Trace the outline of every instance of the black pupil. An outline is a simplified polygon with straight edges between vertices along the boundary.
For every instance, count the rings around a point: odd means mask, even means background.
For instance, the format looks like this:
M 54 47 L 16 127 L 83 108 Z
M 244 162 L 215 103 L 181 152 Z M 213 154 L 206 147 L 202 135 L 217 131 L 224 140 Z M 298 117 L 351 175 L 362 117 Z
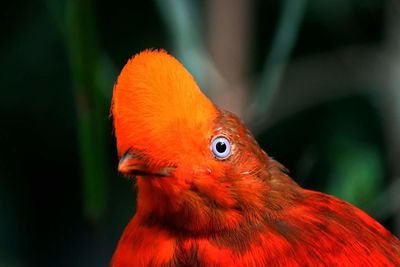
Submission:
M 226 148 L 226 144 L 222 141 L 219 141 L 216 145 L 216 150 L 220 153 L 221 153 L 225 152 L 227 147 Z

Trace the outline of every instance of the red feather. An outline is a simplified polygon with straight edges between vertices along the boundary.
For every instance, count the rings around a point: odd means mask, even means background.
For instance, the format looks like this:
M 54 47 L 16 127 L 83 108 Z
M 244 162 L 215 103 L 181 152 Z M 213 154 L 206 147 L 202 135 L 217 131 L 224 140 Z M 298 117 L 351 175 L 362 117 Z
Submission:
M 134 57 L 123 70 L 114 89 L 112 110 L 120 159 L 119 170 L 127 175 L 136 177 L 138 189 L 138 207 L 135 215 L 124 231 L 110 266 L 400 266 L 400 241 L 377 222 L 362 211 L 348 203 L 326 194 L 302 189 L 287 174 L 284 168 L 264 152 L 241 121 L 231 114 L 218 109 L 201 93 L 193 79 L 180 63 L 163 51 L 146 51 Z M 231 145 L 231 153 L 225 158 L 218 158 L 209 146 L 216 137 L 224 137 Z

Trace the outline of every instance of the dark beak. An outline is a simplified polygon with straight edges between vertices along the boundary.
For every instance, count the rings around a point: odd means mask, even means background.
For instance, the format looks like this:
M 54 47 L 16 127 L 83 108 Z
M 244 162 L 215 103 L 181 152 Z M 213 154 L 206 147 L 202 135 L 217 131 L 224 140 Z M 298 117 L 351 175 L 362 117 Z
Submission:
M 175 167 L 171 166 L 166 166 L 158 167 L 150 166 L 144 161 L 142 157 L 130 153 L 126 153 L 119 161 L 118 170 L 119 172 L 128 176 L 144 176 L 161 177 L 172 176 Z

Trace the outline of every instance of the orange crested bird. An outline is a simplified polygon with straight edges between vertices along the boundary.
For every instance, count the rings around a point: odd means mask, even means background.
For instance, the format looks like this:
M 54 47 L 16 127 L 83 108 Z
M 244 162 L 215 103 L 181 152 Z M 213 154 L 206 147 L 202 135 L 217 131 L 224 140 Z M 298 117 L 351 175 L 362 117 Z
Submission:
M 290 178 L 282 165 L 270 158 L 259 146 L 251 133 L 235 115 L 219 109 L 203 94 L 190 74 L 175 58 L 163 51 L 146 50 L 130 59 L 122 71 L 114 88 L 112 109 L 118 152 L 120 159 L 118 168 L 121 173 L 136 179 L 138 190 L 136 213 L 125 229 L 111 261 L 111 266 L 337 266 L 400 266 L 400 241 L 376 221 L 359 209 L 337 198 L 318 192 L 303 189 Z

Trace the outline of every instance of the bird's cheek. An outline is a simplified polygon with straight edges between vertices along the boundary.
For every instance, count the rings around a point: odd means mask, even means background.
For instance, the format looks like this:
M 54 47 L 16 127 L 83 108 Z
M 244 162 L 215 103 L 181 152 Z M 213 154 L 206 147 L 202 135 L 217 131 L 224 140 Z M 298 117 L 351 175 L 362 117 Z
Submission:
M 174 183 L 180 184 L 182 186 L 188 186 L 192 183 L 193 179 L 193 178 L 196 174 L 196 171 L 192 168 L 188 167 L 184 167 L 180 166 L 181 167 L 177 167 L 174 172 L 174 177 L 172 177 Z
M 217 161 L 219 162 L 214 162 L 210 164 L 205 168 L 204 167 L 203 172 L 207 175 L 211 177 L 213 177 L 213 179 L 224 180 L 229 172 L 230 172 L 229 169 L 225 163 Z

